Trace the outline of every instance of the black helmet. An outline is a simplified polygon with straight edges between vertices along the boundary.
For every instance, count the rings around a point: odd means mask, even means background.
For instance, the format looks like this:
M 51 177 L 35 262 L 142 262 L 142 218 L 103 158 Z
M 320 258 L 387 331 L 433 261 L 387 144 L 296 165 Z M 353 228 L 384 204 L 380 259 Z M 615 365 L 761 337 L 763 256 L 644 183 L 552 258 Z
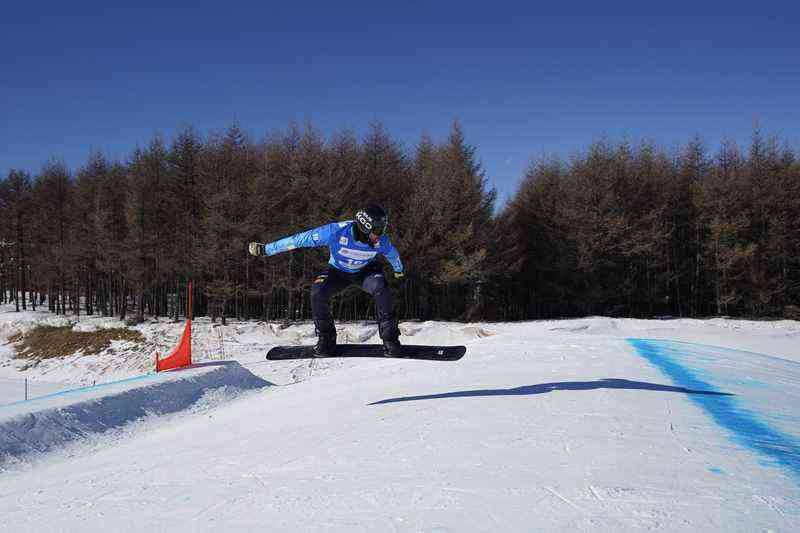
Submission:
M 383 208 L 377 205 L 371 205 L 365 208 L 357 210 L 355 214 L 355 224 L 359 231 L 364 235 L 368 235 L 372 233 L 379 236 L 386 232 L 388 225 L 388 214 Z

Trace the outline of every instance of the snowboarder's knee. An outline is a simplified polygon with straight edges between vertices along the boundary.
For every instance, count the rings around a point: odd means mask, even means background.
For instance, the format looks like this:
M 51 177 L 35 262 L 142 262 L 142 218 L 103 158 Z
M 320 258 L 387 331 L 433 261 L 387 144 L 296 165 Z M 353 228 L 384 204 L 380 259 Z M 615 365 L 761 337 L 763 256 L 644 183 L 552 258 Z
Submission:
M 368 277 L 364 282 L 363 286 L 364 290 L 374 296 L 378 295 L 380 292 L 388 290 L 388 286 L 383 275 L 384 274 L 373 274 Z
M 318 281 L 321 277 L 315 279 L 311 289 L 311 296 L 312 300 L 328 299 L 328 291 L 326 288 L 325 279 L 322 279 L 322 281 Z

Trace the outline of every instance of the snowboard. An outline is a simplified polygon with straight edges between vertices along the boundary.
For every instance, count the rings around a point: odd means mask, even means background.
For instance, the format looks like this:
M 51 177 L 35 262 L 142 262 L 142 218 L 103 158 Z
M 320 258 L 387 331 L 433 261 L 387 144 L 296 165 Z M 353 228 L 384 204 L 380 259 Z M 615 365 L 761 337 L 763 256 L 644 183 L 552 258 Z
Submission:
M 335 354 L 328 357 L 370 357 L 411 359 L 441 361 L 455 361 L 461 359 L 466 353 L 466 346 L 442 346 L 402 345 L 402 355 L 389 357 L 384 355 L 383 345 L 377 344 L 339 344 L 336 349 Z M 314 358 L 314 346 L 278 346 L 269 350 L 265 359 L 272 360 L 306 359 Z

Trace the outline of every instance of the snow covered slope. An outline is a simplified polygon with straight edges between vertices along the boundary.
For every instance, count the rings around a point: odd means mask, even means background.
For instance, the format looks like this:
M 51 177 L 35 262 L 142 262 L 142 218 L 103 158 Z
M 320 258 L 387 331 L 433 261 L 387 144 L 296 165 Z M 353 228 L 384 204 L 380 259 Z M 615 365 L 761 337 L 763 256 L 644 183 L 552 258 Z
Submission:
M 456 363 L 372 359 L 264 362 L 265 349 L 280 343 L 313 343 L 311 324 L 281 329 L 273 324 L 233 324 L 219 336 L 219 328 L 201 325 L 198 343 L 237 361 L 242 369 L 276 385 L 225 398 L 223 402 L 164 416 L 148 416 L 111 435 L 101 434 L 42 455 L 29 456 L 0 474 L 0 531 L 251 531 L 644 531 L 796 531 L 800 522 L 800 473 L 797 468 L 800 432 L 799 325 L 795 322 L 750 322 L 719 319 L 646 321 L 591 318 L 579 320 L 501 324 L 403 323 L 407 343 L 465 343 L 468 355 Z M 346 324 L 339 329 L 343 340 L 377 342 L 374 324 Z
M 61 448 L 75 441 L 125 429 L 131 424 L 140 423 L 149 418 L 190 410 L 202 409 L 232 399 L 245 391 L 267 387 L 270 383 L 254 375 L 233 361 L 214 363 L 202 363 L 193 367 L 176 371 L 145 375 L 95 386 L 69 390 L 0 407 L 0 467 L 23 461 L 29 457 Z

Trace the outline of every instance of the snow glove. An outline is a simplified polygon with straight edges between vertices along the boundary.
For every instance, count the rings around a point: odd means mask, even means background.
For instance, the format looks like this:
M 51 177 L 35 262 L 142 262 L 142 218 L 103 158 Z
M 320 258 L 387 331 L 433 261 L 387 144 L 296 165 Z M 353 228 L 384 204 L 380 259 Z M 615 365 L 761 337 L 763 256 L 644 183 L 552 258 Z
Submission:
M 254 242 L 249 242 L 249 253 L 252 255 L 257 257 L 266 255 L 265 250 L 265 244 Z
M 406 279 L 405 273 L 403 272 L 394 272 L 394 279 L 395 283 L 403 283 Z

